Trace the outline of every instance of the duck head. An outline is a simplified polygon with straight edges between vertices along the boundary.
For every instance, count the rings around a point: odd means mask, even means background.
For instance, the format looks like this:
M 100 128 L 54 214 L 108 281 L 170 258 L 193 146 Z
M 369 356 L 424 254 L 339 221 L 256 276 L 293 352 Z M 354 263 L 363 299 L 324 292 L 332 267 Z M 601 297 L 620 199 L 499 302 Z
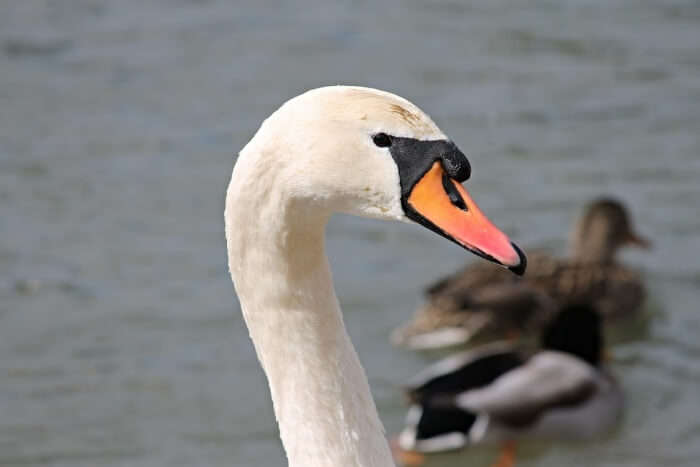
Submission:
M 576 224 L 571 235 L 571 256 L 583 262 L 609 263 L 614 261 L 615 254 L 621 248 L 627 246 L 634 246 L 644 248 L 650 248 L 650 243 L 647 239 L 635 232 L 629 213 L 625 207 L 620 201 L 610 198 L 601 198 L 590 203 L 585 209 L 583 214 Z
M 541 339 L 541 344 L 544 349 L 560 351 L 579 357 L 594 366 L 600 365 L 602 361 L 604 341 L 601 316 L 592 306 L 585 304 L 568 304 L 561 309 L 544 329 Z
M 484 215 L 462 184 L 470 177 L 471 167 L 467 157 L 436 125 L 423 111 L 405 99 L 383 91 L 360 87 L 332 86 L 309 91 L 287 102 L 264 122 L 256 135 L 241 153 L 234 172 L 246 170 L 246 166 L 255 166 L 259 177 L 275 184 L 275 193 L 281 193 L 280 202 L 303 205 L 307 211 L 328 212 L 337 211 L 368 217 L 415 222 L 454 242 L 473 253 L 506 267 L 519 275 L 525 271 L 526 258 L 520 249 Z

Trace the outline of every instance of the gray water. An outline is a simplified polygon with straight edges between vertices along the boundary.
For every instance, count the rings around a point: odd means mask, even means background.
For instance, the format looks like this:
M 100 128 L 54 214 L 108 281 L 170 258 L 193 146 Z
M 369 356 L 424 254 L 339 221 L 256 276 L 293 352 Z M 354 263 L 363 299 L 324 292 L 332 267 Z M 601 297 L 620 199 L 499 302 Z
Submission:
M 601 442 L 582 445 L 526 445 L 521 451 L 521 466 L 696 466 L 700 457 L 700 135 L 700 6 L 696 1 L 600 0 L 441 2 L 315 2 L 235 4 L 216 0 L 64 0 L 20 0 L 0 4 L 0 466 L 281 466 L 284 462 L 266 384 L 249 340 L 226 269 L 222 200 L 236 153 L 278 104 L 308 88 L 339 83 L 367 85 L 399 93 L 423 107 L 470 157 L 474 173 L 468 187 L 485 212 L 521 244 L 562 250 L 568 225 L 585 200 L 605 192 L 628 201 L 640 231 L 655 241 L 653 252 L 628 252 L 624 260 L 644 271 L 651 295 L 643 323 L 633 326 L 613 351 L 614 367 L 629 398 L 620 430 Z M 421 286 L 473 258 L 423 228 L 338 216 L 328 226 L 329 248 L 340 300 L 388 432 L 400 430 L 404 411 L 398 387 L 435 356 L 392 349 L 387 339 L 391 329 L 408 318 L 420 300 Z M 486 466 L 495 459 L 495 448 L 481 448 L 433 458 L 429 466 Z

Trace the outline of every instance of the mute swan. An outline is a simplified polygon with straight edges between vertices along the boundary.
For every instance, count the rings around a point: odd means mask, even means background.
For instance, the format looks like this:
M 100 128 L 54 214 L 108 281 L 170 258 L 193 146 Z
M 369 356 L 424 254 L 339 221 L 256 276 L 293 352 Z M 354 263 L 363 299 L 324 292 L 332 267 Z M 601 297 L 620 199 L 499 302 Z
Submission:
M 395 330 L 391 337 L 394 344 L 416 349 L 434 348 L 460 344 L 476 339 L 502 338 L 509 333 L 537 332 L 546 324 L 557 307 L 567 303 L 588 303 L 594 306 L 605 319 L 612 319 L 631 314 L 640 309 L 646 294 L 645 288 L 639 273 L 615 261 L 616 251 L 625 246 L 649 247 L 649 242 L 634 231 L 628 211 L 620 201 L 602 197 L 589 203 L 571 231 L 570 258 L 556 258 L 545 252 L 530 252 L 528 256 L 528 274 L 520 280 L 488 264 L 471 265 L 429 286 L 426 292 L 428 302 L 418 310 L 412 320 Z M 523 297 L 523 285 L 540 293 Z
M 542 350 L 535 353 L 525 352 L 505 342 L 490 344 L 453 355 L 435 363 L 416 376 L 407 388 L 407 395 L 413 403 L 407 416 L 407 426 L 398 438 L 398 445 L 409 455 L 411 451 L 434 452 L 456 449 L 475 444 L 513 441 L 523 439 L 589 440 L 606 433 L 613 428 L 621 415 L 623 399 L 619 385 L 603 366 L 603 336 L 600 316 L 595 309 L 587 305 L 572 305 L 563 308 L 544 329 L 541 338 Z M 414 454 L 407 458 L 420 458 Z
M 417 222 L 469 250 L 522 274 L 525 268 L 525 256 L 482 213 L 460 184 L 470 176 L 470 165 L 467 159 L 422 110 L 401 97 L 369 88 L 337 86 L 314 89 L 290 100 L 265 120 L 251 141 L 242 149 L 233 171 L 226 198 L 225 221 L 229 268 L 248 329 L 268 382 L 282 441 L 290 467 L 364 466 L 385 467 L 394 464 L 369 388 L 368 381 L 344 327 L 325 252 L 324 228 L 333 211 L 389 220 Z

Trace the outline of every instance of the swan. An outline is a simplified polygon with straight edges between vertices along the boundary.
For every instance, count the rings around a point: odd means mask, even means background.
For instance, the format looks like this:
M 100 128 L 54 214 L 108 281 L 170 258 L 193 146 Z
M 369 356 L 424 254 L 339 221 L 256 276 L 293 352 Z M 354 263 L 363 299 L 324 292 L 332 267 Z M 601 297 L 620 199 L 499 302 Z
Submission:
M 416 349 L 438 348 L 462 344 L 478 339 L 489 340 L 523 332 L 539 332 L 560 306 L 569 303 L 589 303 L 607 320 L 631 315 L 640 310 L 646 295 L 646 290 L 639 272 L 615 260 L 617 252 L 626 245 L 650 249 L 650 242 L 635 231 L 629 212 L 622 202 L 613 198 L 604 197 L 589 201 L 571 230 L 569 258 L 559 258 L 547 253 L 529 250 L 527 277 L 515 278 L 488 264 L 470 265 L 434 283 L 426 289 L 427 303 L 417 310 L 412 320 L 393 331 L 391 339 L 394 344 Z
M 380 219 L 416 222 L 477 254 L 522 274 L 526 264 L 524 253 L 486 218 L 461 185 L 470 175 L 471 168 L 466 157 L 423 111 L 402 97 L 378 90 L 358 87 L 334 86 L 314 89 L 289 100 L 264 121 L 250 142 L 241 150 L 227 190 L 225 206 L 225 229 L 230 273 L 255 350 L 268 381 L 272 402 L 288 464 L 293 467 L 338 466 L 389 466 L 394 464 L 363 368 L 347 334 L 336 297 L 324 245 L 324 228 L 332 213 L 339 212 Z

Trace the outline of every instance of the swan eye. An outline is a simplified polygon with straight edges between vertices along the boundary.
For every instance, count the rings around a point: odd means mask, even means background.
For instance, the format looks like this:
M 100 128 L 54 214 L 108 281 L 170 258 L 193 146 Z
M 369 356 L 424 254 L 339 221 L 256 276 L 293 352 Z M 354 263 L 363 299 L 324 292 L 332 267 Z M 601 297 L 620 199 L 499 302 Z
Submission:
M 372 137 L 374 144 L 379 147 L 389 147 L 393 144 L 392 143 L 391 137 L 384 133 L 378 133 Z

